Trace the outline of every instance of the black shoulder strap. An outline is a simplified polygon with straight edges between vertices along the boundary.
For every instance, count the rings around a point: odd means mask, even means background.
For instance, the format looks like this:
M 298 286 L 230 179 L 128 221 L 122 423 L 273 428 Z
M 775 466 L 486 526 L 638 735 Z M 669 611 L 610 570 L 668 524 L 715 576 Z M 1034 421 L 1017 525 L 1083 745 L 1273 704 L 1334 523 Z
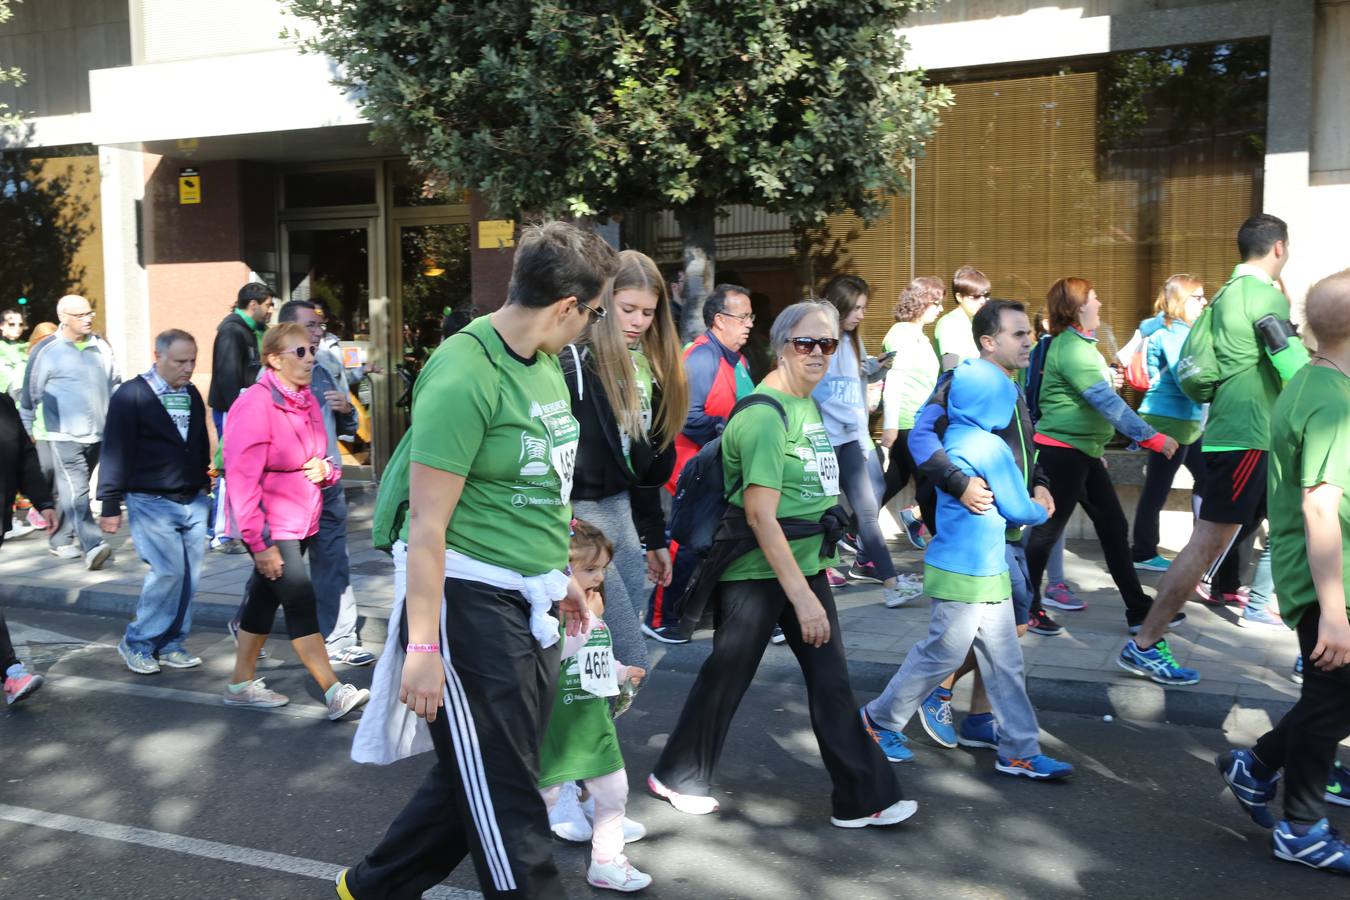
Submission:
M 759 393 L 751 393 L 737 401 L 728 415 L 727 419 L 728 423 L 739 412 L 746 408 L 756 405 L 767 405 L 772 407 L 776 410 L 783 422 L 785 429 L 789 424 L 787 415 L 783 406 L 775 399 L 767 394 Z

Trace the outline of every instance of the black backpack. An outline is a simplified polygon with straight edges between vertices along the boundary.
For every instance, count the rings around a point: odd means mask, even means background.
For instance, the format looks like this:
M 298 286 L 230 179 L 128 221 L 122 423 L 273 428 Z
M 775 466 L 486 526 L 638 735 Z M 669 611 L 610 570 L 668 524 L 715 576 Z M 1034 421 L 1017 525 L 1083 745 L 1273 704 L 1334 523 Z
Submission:
M 722 435 L 718 435 L 702 447 L 695 456 L 686 463 L 679 477 L 668 523 L 668 534 L 671 540 L 679 543 L 682 548 L 703 557 L 713 545 L 714 536 L 728 509 L 730 496 L 740 489 L 740 483 L 735 484 L 728 490 L 724 482 L 721 448 Z M 788 426 L 787 414 L 780 403 L 766 394 L 752 393 L 740 399 L 728 415 L 727 424 L 740 411 L 750 406 L 760 404 L 772 406 L 783 420 L 784 426 Z

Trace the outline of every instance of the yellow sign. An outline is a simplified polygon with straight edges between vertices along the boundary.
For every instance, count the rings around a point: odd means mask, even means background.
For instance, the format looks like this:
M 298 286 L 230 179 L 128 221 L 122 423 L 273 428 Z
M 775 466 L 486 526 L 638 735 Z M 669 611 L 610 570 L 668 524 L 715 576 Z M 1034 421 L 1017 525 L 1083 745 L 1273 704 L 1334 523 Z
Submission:
M 511 220 L 482 220 L 478 222 L 479 234 L 479 240 L 478 245 L 480 249 L 497 249 L 514 247 L 514 238 L 515 222 Z
M 201 179 L 197 168 L 181 168 L 178 176 L 179 198 L 180 205 L 201 204 Z

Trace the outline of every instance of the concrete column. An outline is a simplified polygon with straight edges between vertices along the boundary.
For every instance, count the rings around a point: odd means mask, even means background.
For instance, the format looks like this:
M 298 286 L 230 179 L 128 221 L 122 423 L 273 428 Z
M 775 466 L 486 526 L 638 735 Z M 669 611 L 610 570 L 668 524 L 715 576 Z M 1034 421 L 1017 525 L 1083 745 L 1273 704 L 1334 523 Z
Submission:
M 143 156 L 140 152 L 104 146 L 99 148 L 99 167 L 102 217 L 101 224 L 104 270 L 104 292 L 106 335 L 113 347 L 125 375 L 148 368 L 152 353 L 149 317 L 149 297 L 147 275 L 143 262 L 141 239 L 141 206 L 144 196 L 144 171 Z

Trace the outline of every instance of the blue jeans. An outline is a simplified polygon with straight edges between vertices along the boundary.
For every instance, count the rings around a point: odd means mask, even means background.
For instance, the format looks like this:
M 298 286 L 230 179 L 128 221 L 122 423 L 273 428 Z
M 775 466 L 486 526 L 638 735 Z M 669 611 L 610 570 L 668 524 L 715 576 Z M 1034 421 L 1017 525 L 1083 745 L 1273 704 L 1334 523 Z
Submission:
M 873 450 L 864 451 L 857 440 L 834 447 L 839 465 L 841 486 L 857 525 L 860 546 L 859 561 L 873 563 L 877 566 L 876 576 L 884 580 L 895 577 L 896 571 L 879 525 L 876 487 L 881 468 Z M 880 486 L 884 488 L 884 479 Z
M 316 615 L 330 655 L 356 644 L 357 607 L 350 581 L 350 565 L 347 547 L 347 523 L 348 513 L 344 486 L 340 483 L 322 488 L 322 509 L 318 532 L 309 554 L 310 571 L 316 599 Z
M 133 621 L 126 627 L 125 642 L 131 650 L 152 656 L 185 649 L 184 642 L 190 630 L 192 601 L 202 566 L 210 501 L 204 492 L 185 505 L 157 494 L 128 493 L 125 498 L 133 540 L 139 556 L 151 568 L 143 584 Z
M 998 603 L 970 603 L 932 599 L 929 635 L 911 648 L 898 672 L 893 676 L 880 697 L 867 704 L 867 712 L 876 723 L 892 731 L 902 731 L 927 696 L 964 661 L 972 647 L 989 698 L 999 737 L 999 753 L 1006 757 L 1023 758 L 1040 754 L 1038 723 L 1026 692 L 1023 655 L 1018 642 L 1012 603 L 1006 600 Z

